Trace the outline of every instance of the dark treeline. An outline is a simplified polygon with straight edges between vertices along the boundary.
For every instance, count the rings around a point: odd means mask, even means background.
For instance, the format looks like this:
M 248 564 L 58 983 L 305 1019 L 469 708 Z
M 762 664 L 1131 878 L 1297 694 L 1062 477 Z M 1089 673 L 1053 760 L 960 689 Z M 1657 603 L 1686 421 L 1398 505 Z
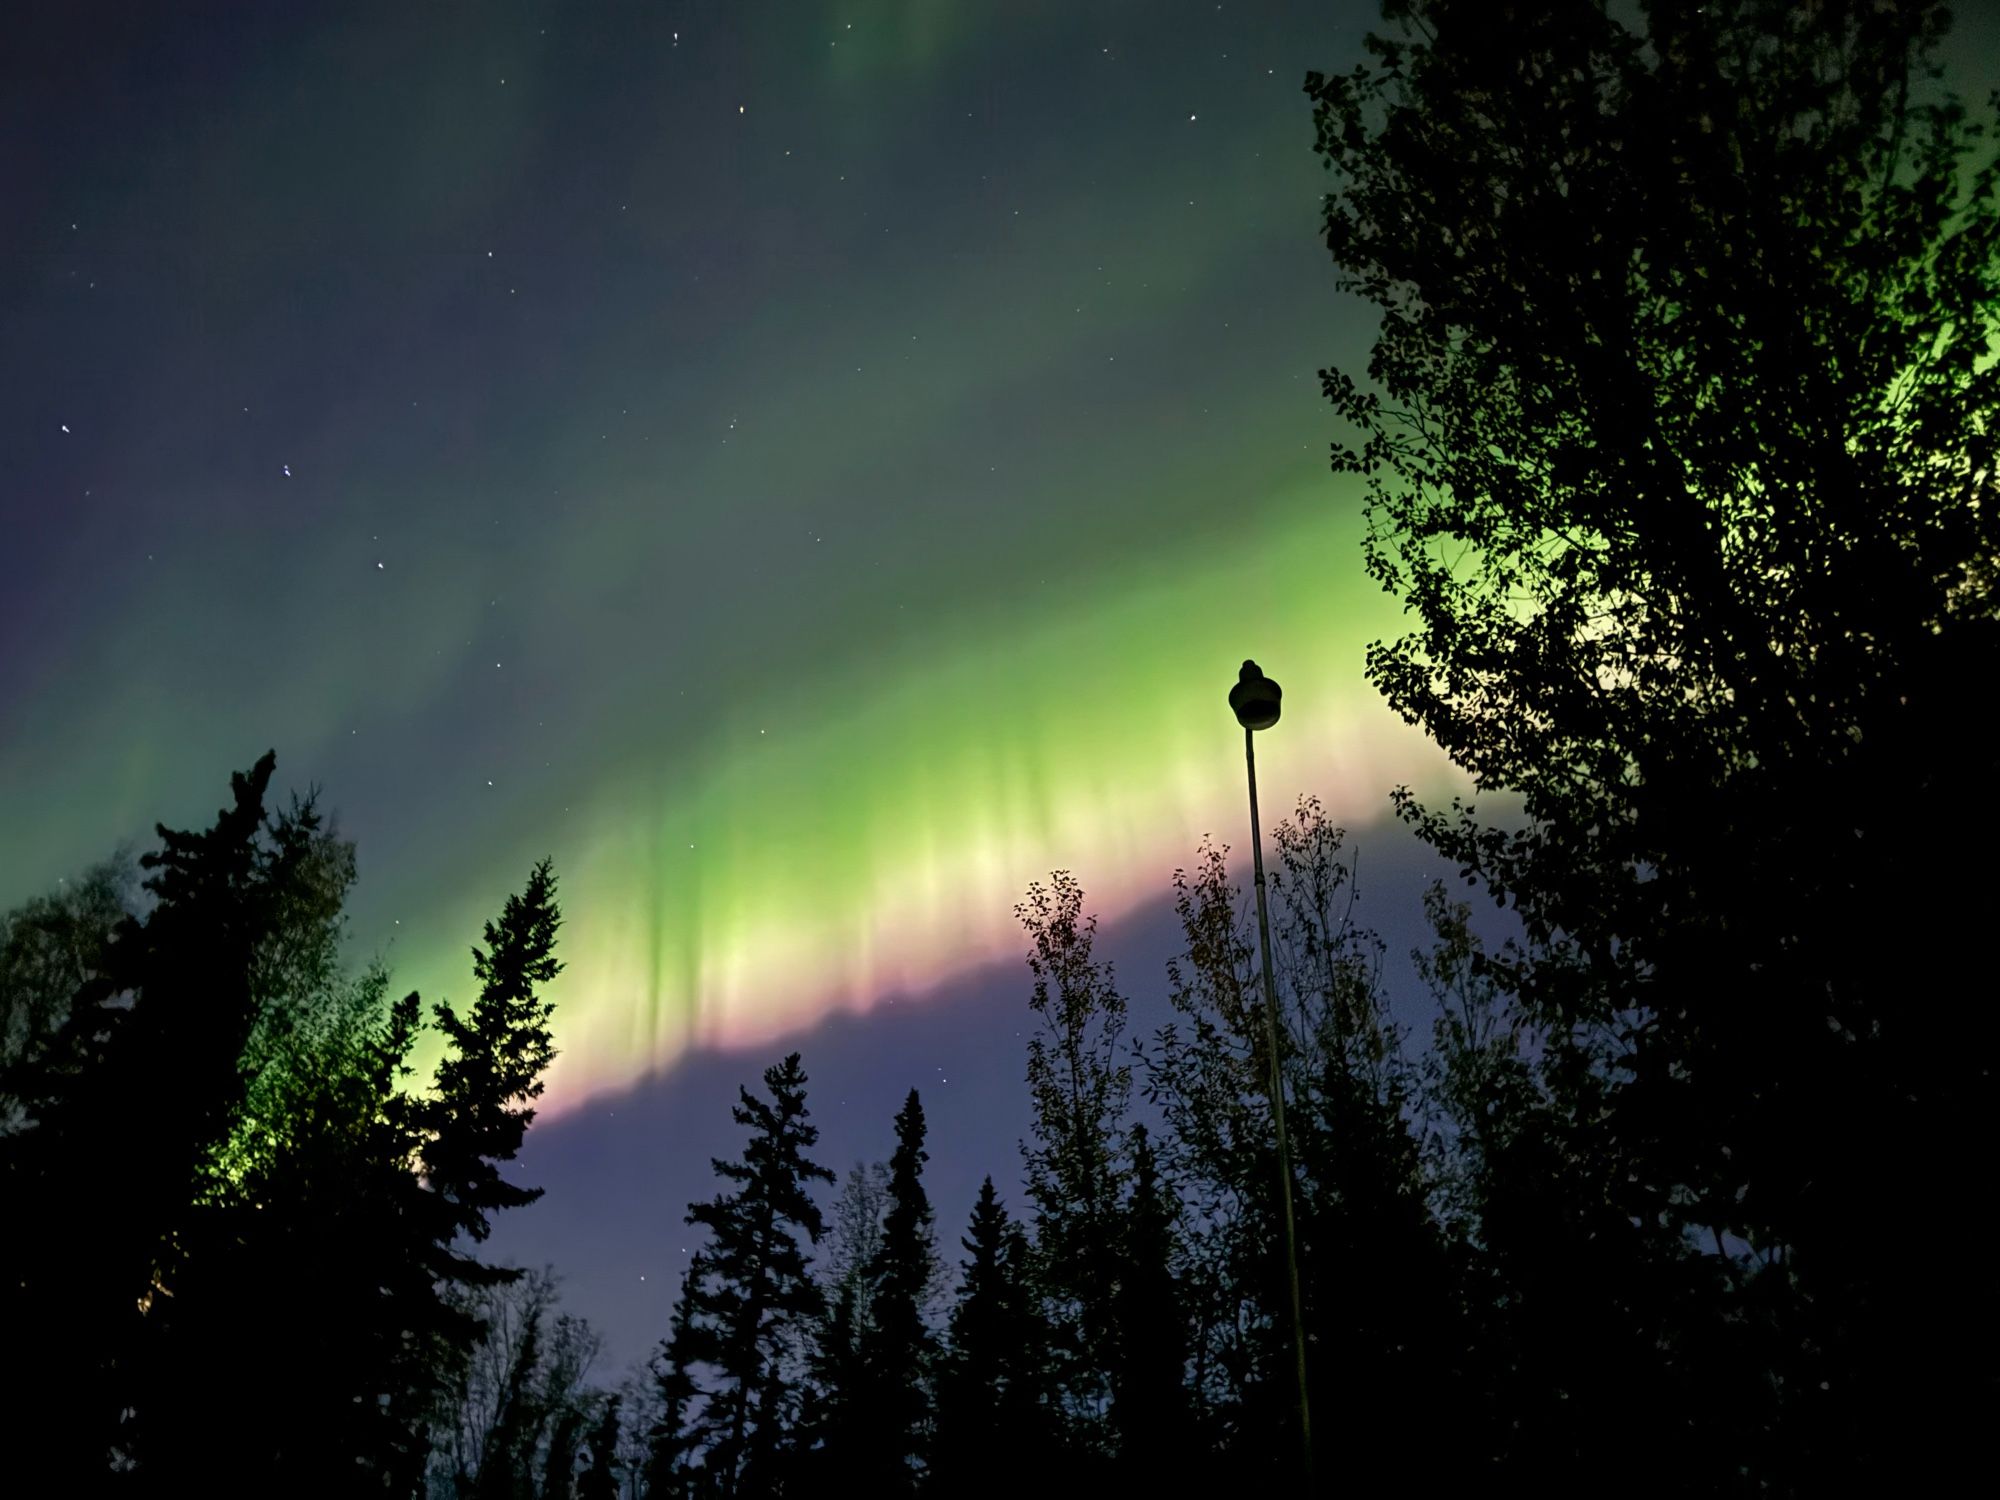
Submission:
M 1346 430 L 1333 458 L 1368 494 L 1370 574 L 1408 606 L 1409 633 L 1370 650 L 1370 679 L 1466 771 L 1483 805 L 1395 805 L 1467 883 L 1427 894 L 1417 996 L 1390 1001 L 1338 830 L 1308 801 L 1274 829 L 1271 892 L 1281 1031 L 1266 1035 L 1253 926 L 1222 846 L 1204 846 L 1174 886 L 1184 942 L 1164 978 L 1171 1023 L 1137 1035 L 1074 877 L 1027 892 L 1032 1129 L 970 1205 L 928 1199 L 924 1100 L 884 1109 L 885 1161 L 838 1179 L 818 1156 L 801 1059 L 782 1059 L 735 1106 L 744 1145 L 686 1217 L 698 1235 L 653 1358 L 613 1393 L 592 1384 L 595 1335 L 559 1307 L 554 1279 L 480 1259 L 493 1215 L 536 1198 L 509 1175 L 551 1056 L 554 878 L 542 864 L 484 932 L 469 1011 L 394 999 L 382 969 L 348 972 L 339 950 L 354 855 L 310 801 L 271 811 L 267 756 L 207 830 L 176 832 L 0 919 L 0 1260 L 7 1475 L 62 1475 L 56 1493 L 657 1497 L 1303 1489 L 1269 1076 L 1273 1045 L 1290 1128 L 1317 1482 L 1361 1494 L 1519 1485 L 1550 1493 L 1930 1493 L 1975 1459 L 1995 1398 L 1992 1257 L 1958 1232 L 1993 1162 L 1991 963 L 1973 941 L 1985 896 L 1946 809 L 2000 773 L 1972 697 L 1999 678 L 2000 205 L 1989 137 L 1941 84 L 1946 11 L 1929 3 L 1396 0 L 1363 66 L 1306 82 L 1330 186 L 1321 227 L 1344 284 L 1382 316 L 1367 371 L 1322 376 Z
M 0 1250 L 8 1466 L 143 1493 L 318 1493 L 334 1474 L 374 1493 L 411 1493 L 423 1481 L 432 1419 L 482 1337 L 478 1296 L 522 1274 L 476 1258 L 493 1213 L 539 1197 L 502 1175 L 531 1122 L 552 1046 L 542 987 L 556 972 L 554 879 L 546 863 L 535 868 L 472 953 L 480 995 L 465 1015 L 442 1003 L 425 1016 L 416 993 L 392 1002 L 380 967 L 353 976 L 341 966 L 344 903 L 355 877 L 354 853 L 308 801 L 267 809 L 274 757 L 233 778 L 231 804 L 198 833 L 160 828 L 157 851 L 108 863 L 76 885 L 8 914 L 0 928 L 0 1003 L 7 1021 L 0 1073 L 0 1185 L 8 1213 Z M 428 1088 L 411 1088 L 411 1056 L 427 1026 L 443 1044 Z

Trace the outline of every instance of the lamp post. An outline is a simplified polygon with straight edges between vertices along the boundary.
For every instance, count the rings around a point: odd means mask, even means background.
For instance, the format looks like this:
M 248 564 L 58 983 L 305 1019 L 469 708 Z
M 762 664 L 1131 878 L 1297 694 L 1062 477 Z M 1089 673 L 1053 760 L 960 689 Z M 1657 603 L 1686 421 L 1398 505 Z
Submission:
M 1293 1198 L 1293 1185 L 1280 1065 L 1281 1024 L 1274 981 L 1255 769 L 1254 734 L 1279 722 L 1282 691 L 1277 681 L 1266 677 L 1254 661 L 1244 661 L 1228 703 L 1245 732 L 1255 891 L 1258 919 L 1269 1060 L 1267 1083 L 1276 1137 L 1302 1459 L 1308 1487 L 1312 1478 L 1313 1452 L 1307 1383 L 1306 1353 Z

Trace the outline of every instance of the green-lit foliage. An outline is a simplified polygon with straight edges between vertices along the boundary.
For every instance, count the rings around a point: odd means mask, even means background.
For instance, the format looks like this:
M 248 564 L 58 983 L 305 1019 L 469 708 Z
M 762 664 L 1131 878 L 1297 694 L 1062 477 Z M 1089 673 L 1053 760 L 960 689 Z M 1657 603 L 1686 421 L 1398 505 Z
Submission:
M 1422 834 L 1519 915 L 1526 939 L 1493 972 L 1602 1088 L 1590 1149 L 1643 1271 L 1624 1269 L 1638 1324 L 1668 1362 L 1694 1359 L 1713 1321 L 1670 1286 L 1639 1288 L 1689 1241 L 1710 1246 L 1742 1327 L 1778 1318 L 1758 1472 L 1765 1482 L 1813 1486 L 1906 1475 L 1975 1424 L 1940 1330 L 1986 1341 L 1993 1305 L 1913 1266 L 1911 1244 L 1983 1171 L 1993 1017 L 1967 935 L 1979 920 L 1945 808 L 1996 771 L 1993 739 L 1970 728 L 1978 697 L 2000 674 L 1995 600 L 2000 204 L 1988 138 L 1944 89 L 1933 61 L 1948 18 L 1942 6 L 1855 1 L 1525 5 L 1397 0 L 1401 34 L 1350 75 L 1308 80 L 1326 167 L 1325 236 L 1346 283 L 1383 315 L 1366 380 L 1329 370 L 1324 387 L 1355 435 L 1334 457 L 1370 487 L 1370 570 L 1410 608 L 1411 632 L 1372 649 L 1369 671 L 1390 702 L 1472 772 L 1478 792 L 1520 799 L 1521 827 L 1403 801 Z M 1688 1454 L 1685 1414 L 1665 1395 L 1637 1403 L 1661 1452 Z
M 11 1225 L 34 1226 L 3 1241 L 9 1419 L 39 1432 L 57 1472 L 131 1471 L 134 1492 L 196 1491 L 213 1485 L 219 1445 L 227 1447 L 232 1483 L 292 1493 L 407 1493 L 420 1483 L 436 1395 L 460 1370 L 480 1326 L 446 1294 L 450 1284 L 490 1274 L 453 1244 L 479 1213 L 530 1198 L 443 1192 L 447 1179 L 418 1175 L 426 1159 L 489 1167 L 513 1153 L 547 1053 L 546 1010 L 531 993 L 547 976 L 555 918 L 545 866 L 503 917 L 481 976 L 515 1002 L 510 1010 L 485 1003 L 449 1040 L 440 1102 L 412 1096 L 408 1058 L 422 1024 L 415 994 L 390 1005 L 385 971 L 343 967 L 343 906 L 354 877 L 353 852 L 308 800 L 268 815 L 263 804 L 275 761 L 268 756 L 234 783 L 234 804 L 201 834 L 162 829 L 142 900 L 108 875 L 9 918 L 5 977 L 23 1018 L 4 1084 L 13 1114 L 0 1134 L 0 1164 Z

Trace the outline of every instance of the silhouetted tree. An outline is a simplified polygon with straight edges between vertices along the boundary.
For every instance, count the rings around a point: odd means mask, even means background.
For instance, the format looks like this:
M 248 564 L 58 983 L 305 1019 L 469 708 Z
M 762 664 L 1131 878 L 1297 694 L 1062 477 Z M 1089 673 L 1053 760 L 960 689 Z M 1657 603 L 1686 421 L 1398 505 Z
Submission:
M 1465 1335 L 1445 1235 L 1431 1211 L 1419 1142 L 1415 1072 L 1405 1061 L 1380 980 L 1381 942 L 1354 919 L 1355 889 L 1339 831 L 1310 798 L 1272 829 L 1272 938 L 1281 1012 L 1280 1061 L 1293 1140 L 1302 1295 L 1321 1463 L 1376 1483 L 1421 1439 L 1427 1413 L 1404 1396 L 1419 1380 L 1440 1395 L 1455 1394 Z M 1289 1463 L 1297 1450 L 1293 1363 L 1271 1115 L 1264 1081 L 1269 1047 L 1257 963 L 1240 894 L 1229 878 L 1223 851 L 1206 845 L 1194 872 L 1176 874 L 1177 906 L 1187 948 L 1168 966 L 1175 1022 L 1162 1029 L 1144 1063 L 1145 1090 L 1165 1118 L 1162 1154 L 1188 1202 L 1180 1271 L 1191 1304 L 1190 1382 L 1212 1413 L 1219 1440 L 1239 1469 Z
M 694 1376 L 697 1364 L 712 1362 L 715 1333 L 705 1320 L 697 1323 L 694 1309 L 705 1279 L 702 1256 L 698 1252 L 683 1274 L 670 1321 L 669 1333 L 647 1368 L 653 1384 L 654 1418 L 646 1429 L 645 1476 L 648 1496 L 681 1497 L 701 1492 L 692 1469 L 700 1438 L 695 1424 L 703 1394 Z
M 263 807 L 274 760 L 234 779 L 235 803 L 202 835 L 161 830 L 162 849 L 143 858 L 148 899 L 125 897 L 106 873 L 76 902 L 33 905 L 8 930 L 25 1015 L 62 1018 L 14 1050 L 6 1081 L 17 1115 L 0 1133 L 0 1169 L 8 1205 L 38 1229 L 4 1244 L 10 1410 L 42 1434 L 48 1466 L 83 1476 L 125 1467 L 134 1493 L 178 1493 L 214 1483 L 218 1392 L 228 1392 L 231 1482 L 277 1492 L 412 1493 L 421 1480 L 436 1394 L 478 1329 L 439 1289 L 469 1261 L 450 1248 L 465 1221 L 417 1175 L 423 1149 L 441 1139 L 429 1107 L 403 1092 L 421 1020 L 416 995 L 390 1006 L 383 970 L 348 975 L 340 954 L 355 855 L 308 799 L 269 816 Z M 114 900 L 128 908 L 105 939 L 96 935 Z M 287 1379 L 245 1379 L 245 1371 L 283 1368 Z
M 483 1331 L 466 1359 L 438 1426 L 430 1472 L 430 1493 L 441 1500 L 471 1497 L 504 1499 L 567 1495 L 584 1429 L 597 1415 L 598 1399 L 584 1384 L 601 1345 L 586 1321 L 559 1311 L 557 1283 L 552 1270 L 526 1271 L 518 1279 L 482 1286 L 466 1294 L 468 1310 Z
M 1204 843 L 1195 870 L 1175 872 L 1176 909 L 1187 946 L 1167 964 L 1168 993 L 1176 1018 L 1161 1029 L 1144 1061 L 1144 1090 L 1166 1126 L 1159 1147 L 1187 1208 L 1181 1255 L 1192 1308 L 1192 1389 L 1218 1419 L 1225 1442 L 1235 1446 L 1233 1434 L 1262 1420 L 1249 1410 L 1259 1392 L 1281 1385 L 1282 1372 L 1264 1369 L 1272 1321 L 1282 1314 L 1277 1241 L 1276 1159 L 1264 1078 L 1267 1057 L 1255 959 L 1239 893 L 1230 882 L 1224 849 Z M 1250 1451 L 1273 1460 L 1287 1440 L 1282 1430 L 1260 1431 Z
M 213 1389 L 235 1385 L 233 1468 L 245 1482 L 275 1489 L 325 1483 L 329 1473 L 352 1477 L 358 1490 L 408 1469 L 421 1421 L 410 1402 L 385 1408 L 380 1397 L 400 1385 L 402 1329 L 435 1303 L 435 1291 L 396 1229 L 417 1198 L 408 1147 L 386 1123 L 415 1031 L 415 1000 L 387 1005 L 387 975 L 377 967 L 352 978 L 340 960 L 344 903 L 354 881 L 354 851 L 307 802 L 274 820 L 293 848 L 283 881 L 270 890 L 271 929 L 251 962 L 254 1017 L 238 1063 L 245 1091 L 229 1130 L 210 1156 L 175 1233 L 178 1264 L 172 1291 L 149 1310 L 143 1356 L 132 1359 L 123 1450 L 138 1463 L 140 1486 L 164 1490 L 207 1482 L 215 1456 L 209 1405 Z M 241 1382 L 245 1365 L 290 1367 L 288 1381 Z M 309 1306 L 295 1323 L 272 1312 Z
M 348 982 L 338 965 L 339 908 L 352 881 L 352 849 L 344 843 L 289 894 L 280 930 L 286 935 L 259 966 L 262 1006 L 244 1056 L 251 1078 L 242 1115 L 211 1170 L 211 1181 L 180 1239 L 186 1263 L 178 1292 L 159 1312 L 147 1379 L 137 1402 L 136 1455 L 149 1484 L 166 1487 L 195 1484 L 214 1462 L 207 1412 L 213 1391 L 234 1380 L 246 1360 L 291 1368 L 290 1380 L 249 1385 L 233 1403 L 242 1427 L 232 1461 L 240 1478 L 272 1488 L 409 1492 L 422 1478 L 435 1404 L 460 1378 L 489 1309 L 449 1294 L 472 1261 L 453 1245 L 464 1219 L 418 1172 L 425 1149 L 436 1143 L 434 1103 L 404 1093 L 421 1008 L 415 995 L 385 1006 L 386 976 L 378 968 Z M 272 1309 L 296 1304 L 300 1285 L 311 1287 L 312 1316 L 295 1325 L 272 1317 Z M 560 1359 L 573 1345 L 574 1325 L 559 1319 L 552 1355 Z M 538 1416 L 523 1440 L 541 1443 Z M 482 1470 L 491 1485 L 510 1468 Z
M 182 1269 L 177 1235 L 202 1187 L 208 1164 L 232 1128 L 246 1087 L 239 1063 L 256 1018 L 255 963 L 278 917 L 274 895 L 310 844 L 313 829 L 302 821 L 267 820 L 263 800 L 275 763 L 267 753 L 250 772 L 232 777 L 232 804 L 201 834 L 159 829 L 162 847 L 141 860 L 154 903 L 144 920 L 125 917 L 34 1067 L 18 1071 L 10 1089 L 25 1124 L 0 1136 L 0 1179 L 13 1225 L 34 1227 L 0 1240 L 0 1319 L 10 1331 L 3 1409 L 58 1471 L 97 1475 L 106 1468 L 153 1308 Z
M 796 1389 L 786 1362 L 822 1310 L 821 1289 L 808 1273 L 807 1250 L 824 1232 L 823 1214 L 809 1193 L 812 1181 L 833 1182 L 835 1174 L 806 1156 L 819 1136 L 805 1105 L 806 1078 L 796 1052 L 764 1072 L 768 1102 L 742 1089 L 731 1115 L 751 1133 L 740 1161 L 715 1160 L 714 1169 L 734 1190 L 690 1207 L 686 1220 L 710 1233 L 683 1289 L 685 1333 L 667 1368 L 693 1379 L 700 1396 L 681 1409 L 681 1430 L 663 1434 L 658 1448 L 677 1458 L 669 1473 L 687 1469 L 684 1453 L 698 1454 L 699 1482 L 724 1498 L 774 1493 L 795 1415 Z
M 823 1311 L 808 1354 L 799 1424 L 797 1477 L 800 1484 L 846 1490 L 864 1482 L 865 1442 L 857 1427 L 857 1413 L 864 1400 L 865 1377 L 861 1341 L 875 1290 L 870 1269 L 882 1245 L 889 1184 L 889 1165 L 879 1162 L 851 1167 L 834 1202 L 814 1271 L 822 1290 Z
M 807 1361 L 797 1437 L 799 1451 L 793 1468 L 805 1488 L 829 1487 L 842 1493 L 861 1485 L 874 1460 L 861 1422 L 868 1403 L 867 1374 L 861 1345 L 865 1319 L 862 1280 L 858 1273 L 833 1281 Z
M 235 1381 L 233 1473 L 267 1488 L 329 1487 L 331 1475 L 351 1478 L 356 1492 L 420 1471 L 429 1382 L 427 1363 L 414 1360 L 409 1335 L 443 1316 L 421 1243 L 409 1231 L 423 1209 L 408 1141 L 387 1119 L 417 1020 L 416 996 L 392 1007 L 381 1004 L 385 977 L 374 971 L 353 985 L 351 1022 L 338 1042 L 313 1049 L 316 1073 L 266 1094 L 285 1098 L 288 1117 L 259 1120 L 269 1134 L 254 1153 L 222 1158 L 235 1169 L 195 1203 L 180 1235 L 184 1261 L 175 1295 L 148 1316 L 154 1328 L 136 1397 L 133 1450 L 149 1486 L 185 1486 L 212 1469 L 214 1437 L 208 1420 L 215 1388 Z M 285 1380 L 243 1381 L 244 1367 L 287 1369 Z
M 881 1246 L 888 1203 L 889 1165 L 879 1162 L 864 1164 L 857 1162 L 845 1177 L 830 1212 L 828 1226 L 814 1269 L 830 1306 L 838 1301 L 840 1292 L 852 1290 L 856 1318 L 865 1316 L 872 1291 L 867 1270 Z
M 934 1265 L 933 1215 L 921 1180 L 926 1126 L 919 1095 L 913 1088 L 895 1119 L 896 1147 L 892 1155 L 881 1241 L 865 1269 L 872 1292 L 859 1338 L 862 1386 L 853 1425 L 859 1449 L 866 1455 L 870 1492 L 884 1495 L 913 1492 L 921 1471 L 930 1427 L 930 1385 L 935 1344 L 924 1317 Z
M 1197 1483 L 1203 1435 L 1198 1429 L 1188 1386 L 1186 1316 L 1174 1267 L 1180 1206 L 1170 1187 L 1162 1181 L 1148 1132 L 1143 1125 L 1132 1129 L 1130 1193 L 1122 1215 L 1118 1272 L 1111 1308 L 1115 1339 L 1110 1378 L 1120 1484 L 1165 1490 Z
M 501 1164 L 514 1158 L 536 1113 L 531 1104 L 544 1090 L 542 1075 L 555 1055 L 549 1021 L 554 1006 L 539 993 L 563 967 L 554 957 L 555 935 L 561 919 L 549 860 L 535 865 L 521 894 L 508 896 L 499 921 L 485 924 L 485 949 L 473 949 L 474 971 L 482 990 L 469 1016 L 461 1017 L 447 1001 L 436 1006 L 433 1020 L 450 1048 L 436 1068 L 434 1097 L 421 1121 L 428 1134 L 422 1155 L 425 1178 L 448 1212 L 452 1230 L 476 1243 L 488 1237 L 491 1212 L 534 1203 L 543 1190 L 511 1183 L 501 1175 Z M 454 1278 L 472 1282 L 513 1279 L 519 1271 L 481 1266 L 469 1256 L 453 1255 L 446 1268 Z
M 542 1075 L 555 1054 L 549 1024 L 553 1006 L 539 992 L 562 968 L 552 954 L 561 919 L 550 862 L 534 865 L 521 893 L 507 897 L 499 919 L 484 924 L 485 947 L 472 949 L 474 973 L 482 988 L 469 1016 L 461 1018 L 447 1002 L 432 1012 L 448 1047 L 436 1067 L 430 1096 L 391 1099 L 384 1128 L 405 1145 L 411 1166 L 422 1171 L 422 1193 L 406 1205 L 399 1239 L 434 1284 L 433 1298 L 404 1313 L 405 1378 L 389 1404 L 425 1412 L 460 1377 L 485 1330 L 479 1311 L 467 1309 L 455 1293 L 505 1285 L 523 1276 L 521 1269 L 482 1264 L 464 1244 L 486 1239 L 494 1212 L 535 1202 L 542 1190 L 505 1181 L 499 1168 L 517 1154 L 544 1085 Z
M 481 1500 L 521 1500 L 522 1495 L 532 1495 L 531 1476 L 534 1444 L 543 1417 L 532 1381 L 540 1359 L 541 1307 L 530 1310 L 510 1357 L 505 1364 L 492 1425 L 484 1434 L 474 1473 L 461 1477 L 460 1490 Z
M 1026 1186 L 1034 1206 L 1039 1279 L 1051 1320 L 1060 1390 L 1080 1443 L 1101 1445 L 1114 1334 L 1110 1303 L 1116 1272 L 1122 1170 L 1117 1154 L 1131 1089 L 1131 1069 L 1119 1052 L 1128 1006 L 1109 965 L 1094 955 L 1096 917 L 1084 915 L 1082 885 L 1069 872 L 1057 872 L 1047 886 L 1032 884 L 1016 913 L 1033 944 L 1027 960 L 1035 982 L 1030 1003 L 1040 1025 L 1029 1042 L 1027 1076 L 1032 1106 L 1031 1141 L 1023 1143 Z
M 1412 633 L 1370 650 L 1373 680 L 1490 793 L 1519 797 L 1522 827 L 1401 801 L 1422 835 L 1520 916 L 1522 944 L 1492 959 L 1502 983 L 1575 1058 L 1562 1090 L 1593 1139 L 1558 1148 L 1599 1164 L 1609 1203 L 1584 1235 L 1618 1233 L 1636 1334 L 1658 1347 L 1661 1374 L 1632 1409 L 1653 1424 L 1643 1450 L 1679 1466 L 1680 1482 L 1802 1489 L 1928 1483 L 1980 1426 L 1955 1351 L 1992 1342 L 1995 1292 L 1913 1270 L 1909 1238 L 1991 1160 L 1995 1014 L 1975 944 L 1980 886 L 1955 872 L 1934 812 L 1999 769 L 1992 737 L 1965 739 L 1966 686 L 2000 678 L 1996 595 L 2000 202 L 1991 152 L 1937 79 L 1943 5 L 1765 0 L 1620 8 L 1411 0 L 1389 8 L 1404 28 L 1351 75 L 1308 79 L 1327 167 L 1326 241 L 1346 280 L 1384 315 L 1365 386 L 1330 370 L 1325 390 L 1359 437 L 1334 456 L 1370 493 L 1369 568 L 1413 613 Z M 1787 1332 L 1767 1367 L 1777 1429 L 1752 1452 L 1713 1447 L 1687 1407 L 1706 1340 L 1775 1300 Z M 1728 1305 L 1675 1291 L 1689 1246 L 1707 1246 Z
M 1033 1479 L 1051 1488 L 1049 1465 L 1055 1461 L 1056 1418 L 1048 1336 L 1031 1276 L 1031 1249 L 1020 1227 L 1009 1219 L 989 1177 L 984 1180 L 962 1245 L 967 1253 L 937 1384 L 937 1414 L 929 1490 L 940 1495 L 1016 1494 Z
M 619 1461 L 621 1438 L 622 1396 L 612 1393 L 603 1403 L 588 1439 L 589 1465 L 582 1473 L 575 1488 L 576 1500 L 619 1500 Z
M 1497 983 L 1481 942 L 1468 928 L 1469 909 L 1433 887 L 1425 900 L 1437 941 L 1415 955 L 1419 971 L 1441 1002 L 1430 1060 L 1437 1123 L 1448 1140 L 1437 1183 L 1456 1236 L 1472 1333 L 1463 1444 L 1492 1470 L 1551 1475 L 1595 1471 L 1621 1453 L 1643 1451 L 1670 1422 L 1679 1441 L 1653 1461 L 1664 1488 L 1689 1489 L 1723 1463 L 1743 1470 L 1769 1437 L 1771 1372 L 1778 1334 L 1765 1308 L 1730 1295 L 1726 1257 L 1698 1254 L 1670 1226 L 1634 1221 L 1619 1209 L 1625 1175 L 1644 1166 L 1628 1160 L 1603 1128 L 1608 1070 L 1590 1035 L 1544 1031 Z
M 44 1055 L 50 1042 L 61 1030 L 73 1000 L 102 971 L 113 936 L 124 917 L 136 912 L 142 896 L 137 859 L 124 851 L 0 916 L 0 1129 L 8 1128 L 14 1108 L 15 1076 L 19 1071 L 62 1067 L 61 1060 Z M 35 1087 L 25 1076 L 18 1086 Z

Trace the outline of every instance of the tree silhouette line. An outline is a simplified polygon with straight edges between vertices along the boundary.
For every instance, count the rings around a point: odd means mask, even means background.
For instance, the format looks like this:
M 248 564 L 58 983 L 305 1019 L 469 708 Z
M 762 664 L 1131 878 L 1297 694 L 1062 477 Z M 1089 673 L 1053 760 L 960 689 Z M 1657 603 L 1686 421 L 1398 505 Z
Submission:
M 554 1277 L 481 1259 L 493 1216 L 539 1196 L 510 1175 L 551 1058 L 556 882 L 542 863 L 483 932 L 470 1011 L 391 997 L 387 972 L 341 961 L 353 853 L 309 798 L 273 812 L 266 755 L 206 830 L 176 831 L 0 918 L 0 1261 L 8 1467 L 66 1492 L 601 1497 L 1187 1492 L 1252 1483 L 1302 1490 L 1268 1074 L 1275 1056 L 1294 1144 L 1300 1278 L 1320 1489 L 1792 1495 L 1939 1489 L 1974 1459 L 1996 1392 L 1991 1258 L 1957 1229 L 1992 1161 L 1994 1015 L 1964 803 L 2000 771 L 1974 695 L 2000 678 L 2000 180 L 1988 127 L 1943 86 L 1944 7 L 1859 0 L 1510 4 L 1484 0 L 1391 0 L 1362 65 L 1306 82 L 1329 181 L 1321 228 L 1344 285 L 1382 318 L 1366 371 L 1322 372 L 1344 432 L 1333 459 L 1367 494 L 1369 573 L 1407 606 L 1408 632 L 1370 648 L 1369 678 L 1469 774 L 1473 794 L 1438 807 L 1398 790 L 1394 806 L 1474 894 L 1431 888 L 1414 969 L 1433 1016 L 1427 1036 L 1392 1021 L 1381 940 L 1362 923 L 1342 834 L 1309 799 L 1273 830 L 1278 1035 L 1266 1032 L 1253 937 L 1223 846 L 1205 843 L 1173 885 L 1182 943 L 1164 978 L 1171 1021 L 1137 1037 L 1077 879 L 1061 871 L 1026 892 L 1031 1132 L 952 1235 L 927 1198 L 924 1103 L 913 1089 L 894 1118 L 890 1159 L 840 1179 L 820 1161 L 797 1054 L 738 1095 L 743 1148 L 686 1216 L 699 1235 L 652 1359 L 614 1392 L 593 1384 L 596 1335 L 560 1308 Z M 1512 936 L 1483 940 L 1479 908 L 1498 903 Z

